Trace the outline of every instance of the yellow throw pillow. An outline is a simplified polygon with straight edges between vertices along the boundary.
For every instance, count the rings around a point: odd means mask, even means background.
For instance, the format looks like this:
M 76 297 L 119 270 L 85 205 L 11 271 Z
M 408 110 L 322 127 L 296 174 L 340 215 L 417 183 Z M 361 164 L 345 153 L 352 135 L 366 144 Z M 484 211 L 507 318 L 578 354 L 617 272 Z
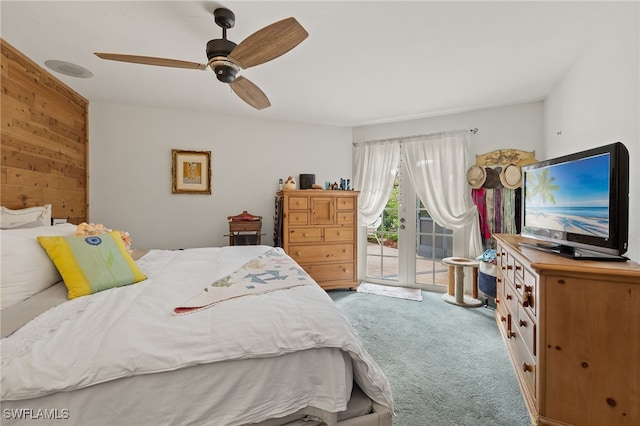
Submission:
M 138 267 L 125 248 L 118 231 L 113 231 L 108 233 L 91 236 L 39 236 L 38 240 L 58 270 L 68 290 L 68 298 L 70 299 L 91 294 L 108 289 L 133 284 L 146 279 L 146 277 Z

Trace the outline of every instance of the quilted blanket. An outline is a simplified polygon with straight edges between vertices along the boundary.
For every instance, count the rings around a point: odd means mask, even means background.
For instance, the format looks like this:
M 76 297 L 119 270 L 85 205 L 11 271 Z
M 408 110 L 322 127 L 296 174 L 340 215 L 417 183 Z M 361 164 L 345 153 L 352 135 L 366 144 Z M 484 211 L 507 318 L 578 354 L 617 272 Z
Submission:
M 260 294 L 303 285 L 310 282 L 308 274 L 299 266 L 290 262 L 284 251 L 280 248 L 274 248 L 248 262 L 231 274 L 217 280 L 207 287 L 199 294 L 193 297 L 174 309 L 174 314 L 179 315 L 196 312 L 210 307 L 220 302 L 239 297 Z

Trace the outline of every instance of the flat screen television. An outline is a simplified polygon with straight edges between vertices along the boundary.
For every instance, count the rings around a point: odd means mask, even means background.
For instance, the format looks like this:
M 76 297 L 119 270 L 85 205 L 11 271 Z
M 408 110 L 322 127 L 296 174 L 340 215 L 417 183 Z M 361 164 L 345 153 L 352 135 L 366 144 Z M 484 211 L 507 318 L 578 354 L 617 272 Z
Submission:
M 629 209 L 629 152 L 621 142 L 616 143 L 528 165 L 522 167 L 523 175 L 522 188 L 522 222 L 521 235 L 541 241 L 522 244 L 524 245 L 574 259 L 624 261 L 628 259 L 623 256 L 628 247 Z

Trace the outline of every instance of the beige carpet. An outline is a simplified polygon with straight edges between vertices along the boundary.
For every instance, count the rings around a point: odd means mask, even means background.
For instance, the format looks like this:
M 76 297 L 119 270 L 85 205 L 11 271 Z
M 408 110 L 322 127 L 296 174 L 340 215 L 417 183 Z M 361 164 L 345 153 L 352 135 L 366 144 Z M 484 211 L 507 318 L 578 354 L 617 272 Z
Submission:
M 388 286 L 364 282 L 358 286 L 357 291 L 359 293 L 364 293 L 384 296 L 417 301 L 422 301 L 422 293 L 420 289 L 407 288 L 403 287 Z

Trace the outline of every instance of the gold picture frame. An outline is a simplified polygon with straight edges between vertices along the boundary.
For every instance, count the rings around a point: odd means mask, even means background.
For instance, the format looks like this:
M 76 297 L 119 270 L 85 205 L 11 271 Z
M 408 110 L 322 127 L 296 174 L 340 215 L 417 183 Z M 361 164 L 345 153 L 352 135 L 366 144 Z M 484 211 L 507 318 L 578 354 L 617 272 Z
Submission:
M 205 194 L 211 194 L 211 151 L 193 151 L 172 149 L 172 193 Z

